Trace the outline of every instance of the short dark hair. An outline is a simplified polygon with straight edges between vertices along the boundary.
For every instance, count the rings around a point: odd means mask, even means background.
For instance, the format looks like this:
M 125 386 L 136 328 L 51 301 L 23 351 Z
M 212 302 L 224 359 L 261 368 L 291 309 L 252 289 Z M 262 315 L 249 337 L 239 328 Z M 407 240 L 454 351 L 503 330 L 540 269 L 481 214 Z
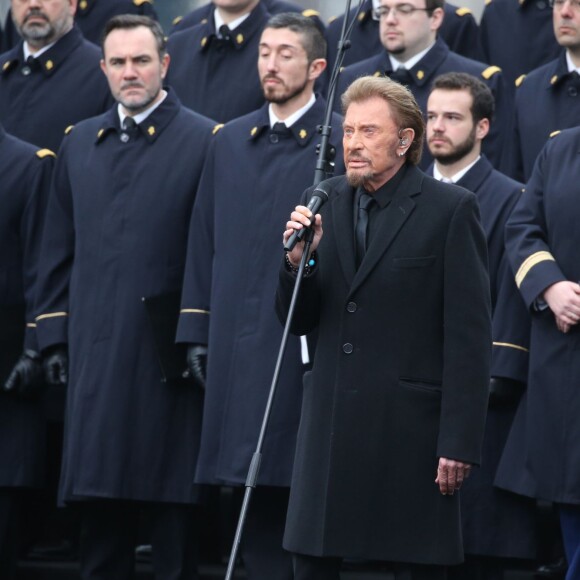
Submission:
M 434 79 L 431 87 L 431 91 L 436 89 L 447 90 L 466 90 L 471 94 L 473 102 L 472 101 L 471 111 L 474 123 L 486 118 L 491 122 L 494 114 L 495 104 L 495 100 L 491 91 L 487 85 L 475 76 L 466 73 L 452 72 L 440 75 Z
M 128 30 L 143 27 L 148 28 L 154 36 L 156 43 L 160 59 L 162 59 L 166 53 L 166 39 L 162 27 L 158 22 L 147 16 L 127 14 L 123 14 L 112 17 L 106 24 L 103 31 L 101 39 L 101 47 L 104 56 L 104 46 L 106 39 L 111 32 L 115 30 Z
M 436 8 L 440 8 L 444 9 L 445 1 L 446 0 L 426 0 L 426 7 L 427 11 L 431 14 Z
M 312 19 L 301 14 L 288 12 L 277 14 L 270 18 L 266 24 L 265 29 L 269 28 L 274 29 L 288 29 L 300 35 L 302 39 L 302 45 L 306 52 L 309 64 L 317 59 L 325 59 L 327 54 L 327 44 L 325 39 L 319 28 Z
M 410 128 L 414 130 L 414 138 L 406 154 L 408 162 L 413 165 L 418 165 L 422 155 L 424 141 L 425 125 L 422 112 L 410 90 L 397 82 L 385 77 L 365 76 L 354 81 L 341 96 L 343 116 L 352 103 L 360 103 L 375 97 L 383 99 L 388 105 L 395 121 L 399 125 L 399 129 Z

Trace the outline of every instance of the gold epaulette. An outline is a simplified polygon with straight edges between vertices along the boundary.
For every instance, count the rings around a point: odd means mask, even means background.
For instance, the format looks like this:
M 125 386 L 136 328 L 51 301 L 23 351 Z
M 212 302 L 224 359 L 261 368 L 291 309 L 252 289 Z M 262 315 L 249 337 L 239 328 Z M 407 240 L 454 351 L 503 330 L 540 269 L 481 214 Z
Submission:
M 485 69 L 481 74 L 484 79 L 488 80 L 495 74 L 499 72 L 501 72 L 501 68 L 497 66 L 492 65 Z
M 46 157 L 52 157 L 56 158 L 56 155 L 52 150 L 45 148 L 37 151 L 36 152 L 36 156 L 41 159 L 45 158 Z

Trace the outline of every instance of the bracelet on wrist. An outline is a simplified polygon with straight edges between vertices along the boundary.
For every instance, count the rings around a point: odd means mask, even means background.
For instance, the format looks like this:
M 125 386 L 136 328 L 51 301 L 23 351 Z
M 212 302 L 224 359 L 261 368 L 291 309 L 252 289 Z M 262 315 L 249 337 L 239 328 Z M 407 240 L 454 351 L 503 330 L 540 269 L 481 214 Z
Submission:
M 317 263 L 317 259 L 316 252 L 313 252 L 307 262 L 304 269 L 304 274 L 305 276 L 309 274 Z M 285 261 L 287 269 L 296 275 L 299 271 L 299 268 L 294 266 L 290 261 L 289 257 L 287 252 L 285 255 Z

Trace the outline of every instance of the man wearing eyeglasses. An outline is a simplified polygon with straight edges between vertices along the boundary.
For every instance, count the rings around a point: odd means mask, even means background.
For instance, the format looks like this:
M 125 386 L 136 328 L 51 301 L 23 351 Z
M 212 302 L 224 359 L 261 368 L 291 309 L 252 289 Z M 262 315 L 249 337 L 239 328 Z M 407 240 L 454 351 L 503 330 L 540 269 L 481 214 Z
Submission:
M 380 0 L 365 0 L 360 10 L 358 6 L 353 7 L 348 15 L 348 21 L 355 20 L 350 38 L 351 46 L 345 53 L 344 66 L 358 62 L 373 55 L 381 50 L 381 42 L 379 32 L 379 19 L 374 12 L 380 5 Z M 469 58 L 482 59 L 483 53 L 479 40 L 479 29 L 470 9 L 444 2 L 445 17 L 439 33 L 452 50 Z M 329 63 L 334 63 L 344 18 L 344 14 L 332 20 L 327 27 L 328 57 Z
M 342 94 L 352 81 L 363 75 L 386 75 L 411 89 L 424 115 L 431 82 L 437 75 L 448 72 L 466 72 L 484 80 L 493 92 L 496 102 L 496 122 L 484 146 L 484 151 L 494 166 L 498 166 L 502 156 L 503 139 L 511 112 L 500 69 L 454 54 L 437 34 L 444 19 L 443 0 L 383 0 L 375 13 L 379 20 L 381 42 L 384 50 L 372 57 L 350 66 L 343 71 L 338 87 L 338 93 Z M 427 168 L 433 159 L 426 147 L 421 163 L 422 168 Z
M 57 151 L 67 128 L 84 119 L 104 112 L 112 102 L 106 81 L 99 69 L 100 54 L 98 48 L 85 40 L 73 21 L 78 0 L 12 0 L 11 7 L 14 23 L 23 40 L 13 49 L 0 56 L 0 120 L 7 131 L 17 137 L 42 147 Z
M 565 49 L 558 58 L 522 77 L 516 81 L 514 135 L 509 141 L 510 152 L 508 164 L 505 169 L 511 176 L 522 181 L 527 181 L 531 175 L 534 164 L 543 145 L 554 132 L 580 125 L 580 0 L 553 0 L 553 29 L 558 44 Z

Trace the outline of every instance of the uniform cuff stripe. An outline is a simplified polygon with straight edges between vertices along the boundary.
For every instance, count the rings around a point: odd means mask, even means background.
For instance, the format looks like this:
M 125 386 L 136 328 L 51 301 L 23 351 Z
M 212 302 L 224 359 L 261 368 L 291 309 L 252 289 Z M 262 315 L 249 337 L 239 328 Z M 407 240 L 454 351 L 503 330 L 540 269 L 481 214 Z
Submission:
M 39 321 L 45 319 L 57 317 L 63 317 L 68 316 L 68 312 L 57 312 L 53 313 L 50 313 L 44 314 L 37 316 L 35 320 L 38 322 Z
M 493 342 L 493 346 L 504 347 L 511 348 L 525 352 L 529 352 L 529 349 L 526 348 L 521 346 L 509 343 L 501 342 Z
M 526 259 L 522 264 L 518 270 L 515 277 L 516 284 L 519 289 L 523 281 L 531 269 L 538 264 L 544 261 L 555 261 L 555 259 L 550 252 L 545 251 L 541 251 L 533 254 Z
M 193 313 L 198 314 L 204 314 L 209 315 L 210 313 L 211 312 L 206 310 L 200 309 L 182 309 L 180 312 L 180 313 L 185 314 Z

